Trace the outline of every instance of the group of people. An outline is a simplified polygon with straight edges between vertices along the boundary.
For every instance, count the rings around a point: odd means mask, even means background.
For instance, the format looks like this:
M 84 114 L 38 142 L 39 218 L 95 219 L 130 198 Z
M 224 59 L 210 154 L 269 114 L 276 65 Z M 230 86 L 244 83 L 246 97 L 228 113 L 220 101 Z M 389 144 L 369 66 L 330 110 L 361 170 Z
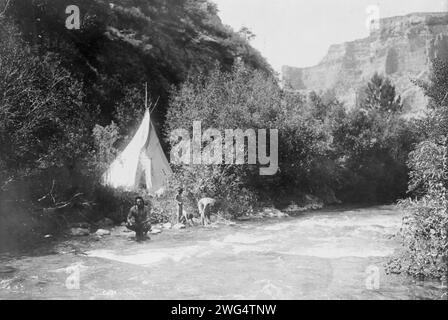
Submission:
M 135 198 L 135 205 L 131 208 L 127 217 L 126 227 L 136 233 L 136 240 L 141 241 L 148 239 L 147 234 L 151 229 L 151 207 L 145 205 L 144 199 L 140 196 Z M 198 208 L 201 219 L 201 223 L 204 225 L 210 221 L 210 216 L 213 208 L 217 209 L 220 202 L 212 198 L 203 198 L 198 201 Z M 194 215 L 191 213 L 186 213 L 183 209 L 183 190 L 181 187 L 177 192 L 175 199 L 177 206 L 177 212 L 176 217 L 177 223 L 182 223 L 186 224 L 190 221 L 193 225 L 193 219 Z

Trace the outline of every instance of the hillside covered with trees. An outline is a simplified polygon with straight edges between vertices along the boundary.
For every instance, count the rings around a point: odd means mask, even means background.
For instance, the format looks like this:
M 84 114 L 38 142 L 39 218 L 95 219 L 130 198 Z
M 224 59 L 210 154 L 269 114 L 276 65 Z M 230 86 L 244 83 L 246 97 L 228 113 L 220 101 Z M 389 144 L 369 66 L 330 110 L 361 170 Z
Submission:
M 219 20 L 216 6 L 210 1 L 160 0 L 121 1 L 115 4 L 107 1 L 83 0 L 75 2 L 80 12 L 80 29 L 66 28 L 66 20 L 70 15 L 65 9 L 73 2 L 56 0 L 13 0 L 0 2 L 0 53 L 1 100 L 0 123 L 2 212 L 17 212 L 2 215 L 2 228 L 18 234 L 34 225 L 28 214 L 38 218 L 41 207 L 50 207 L 79 193 L 92 195 L 104 165 L 97 166 L 100 160 L 105 161 L 116 155 L 110 150 L 104 150 L 104 139 L 111 138 L 94 129 L 114 123 L 117 130 L 114 150 L 119 150 L 135 130 L 143 115 L 146 82 L 148 85 L 150 103 L 158 103 L 152 117 L 161 134 L 171 88 L 183 82 L 189 74 L 205 72 L 218 64 L 224 70 L 230 70 L 237 59 L 254 68 L 270 74 L 272 70 L 258 52 L 250 46 L 243 33 L 235 32 Z M 107 151 L 110 157 L 105 160 L 100 153 Z M 10 225 L 18 226 L 13 230 L 8 229 Z M 44 196 L 51 191 L 51 197 Z

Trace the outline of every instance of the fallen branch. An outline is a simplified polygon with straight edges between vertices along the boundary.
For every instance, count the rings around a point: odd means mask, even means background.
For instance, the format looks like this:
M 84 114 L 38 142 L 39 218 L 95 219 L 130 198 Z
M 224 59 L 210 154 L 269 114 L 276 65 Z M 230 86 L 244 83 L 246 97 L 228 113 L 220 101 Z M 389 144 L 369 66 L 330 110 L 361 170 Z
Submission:
M 59 210 L 67 208 L 73 205 L 73 201 L 77 198 L 84 194 L 80 193 L 77 193 L 69 200 L 65 202 L 60 202 L 55 205 L 55 207 L 45 208 L 43 209 L 45 213 L 53 213 Z
M 39 199 L 38 198 L 38 202 L 40 202 L 46 199 L 46 198 L 51 197 L 54 204 L 56 202 L 54 197 L 52 193 L 54 189 L 55 184 L 55 180 L 52 181 L 52 186 L 49 192 L 45 195 Z

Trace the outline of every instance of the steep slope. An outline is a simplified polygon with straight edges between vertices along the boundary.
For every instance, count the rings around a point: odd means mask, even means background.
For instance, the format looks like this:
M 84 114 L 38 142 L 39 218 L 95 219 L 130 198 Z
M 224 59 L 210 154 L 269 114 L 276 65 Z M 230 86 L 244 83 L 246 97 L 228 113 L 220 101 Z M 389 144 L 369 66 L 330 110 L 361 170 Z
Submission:
M 423 109 L 426 105 L 424 97 L 418 88 L 412 84 L 411 79 L 425 79 L 430 68 L 430 62 L 432 58 L 448 59 L 448 16 L 444 13 L 418 13 L 399 17 L 388 18 L 380 20 L 380 29 L 371 33 L 367 38 L 330 46 L 327 56 L 316 66 L 307 68 L 283 67 L 282 72 L 284 86 L 297 90 L 332 90 L 350 107 L 354 106 L 360 86 L 364 83 L 376 72 L 386 75 L 391 78 L 403 98 L 407 113 L 415 113 Z
M 154 99 L 161 97 L 157 115 L 160 121 L 164 114 L 170 87 L 183 81 L 190 72 L 205 72 L 218 63 L 228 70 L 236 59 L 240 58 L 255 68 L 271 72 L 271 68 L 261 56 L 242 36 L 223 24 L 217 14 L 217 7 L 207 0 L 122 0 L 118 1 L 90 0 L 16 0 L 11 1 L 7 13 L 19 27 L 25 38 L 37 52 L 44 54 L 53 53 L 58 55 L 64 66 L 83 81 L 87 102 L 94 106 L 99 106 L 104 123 L 108 123 L 114 111 L 114 106 L 126 97 L 124 87 L 135 87 L 143 89 L 144 82 L 148 82 L 151 95 Z M 76 5 L 80 8 L 81 26 L 80 30 L 68 30 L 65 25 L 67 17 L 66 8 L 70 5 Z

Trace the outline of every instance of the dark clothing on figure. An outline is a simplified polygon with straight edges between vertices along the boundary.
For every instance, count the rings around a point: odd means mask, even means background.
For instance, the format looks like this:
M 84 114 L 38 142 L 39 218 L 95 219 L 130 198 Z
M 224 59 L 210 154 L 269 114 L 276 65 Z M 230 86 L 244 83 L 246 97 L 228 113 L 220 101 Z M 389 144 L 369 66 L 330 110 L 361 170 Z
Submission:
M 177 222 L 179 223 L 183 222 L 183 203 L 182 195 L 181 194 L 177 194 L 176 198 L 177 206 Z
M 151 224 L 149 223 L 133 224 L 127 223 L 126 226 L 129 229 L 136 232 L 141 232 L 146 233 L 151 230 Z
M 131 230 L 136 232 L 136 237 L 139 238 L 143 237 L 147 232 L 151 230 L 151 224 L 149 220 L 150 218 L 150 209 L 147 207 L 140 208 L 136 205 L 131 208 L 129 213 L 127 219 L 126 227 Z

